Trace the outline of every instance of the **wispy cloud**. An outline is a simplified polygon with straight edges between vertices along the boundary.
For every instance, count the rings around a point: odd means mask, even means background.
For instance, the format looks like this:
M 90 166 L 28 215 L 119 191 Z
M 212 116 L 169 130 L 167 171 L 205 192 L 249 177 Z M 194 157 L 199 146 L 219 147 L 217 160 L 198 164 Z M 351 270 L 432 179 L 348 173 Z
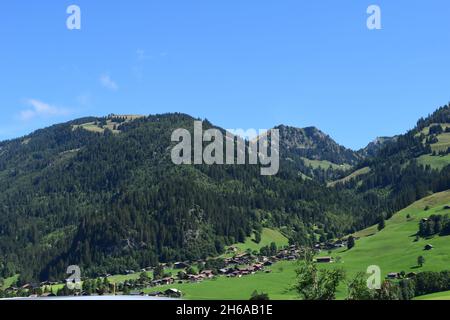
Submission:
M 21 111 L 19 116 L 22 121 L 28 121 L 38 117 L 45 117 L 64 116 L 70 114 L 70 110 L 63 108 L 57 107 L 43 102 L 35 99 L 28 99 L 25 101 L 29 108 Z
M 136 52 L 137 57 L 138 61 L 142 61 L 146 60 L 151 59 L 154 57 L 150 55 L 149 55 L 145 52 L 146 51 L 142 49 L 138 49 Z
M 102 86 L 110 90 L 116 91 L 119 88 L 116 82 L 112 80 L 110 76 L 106 74 L 104 74 L 100 76 L 100 82 Z

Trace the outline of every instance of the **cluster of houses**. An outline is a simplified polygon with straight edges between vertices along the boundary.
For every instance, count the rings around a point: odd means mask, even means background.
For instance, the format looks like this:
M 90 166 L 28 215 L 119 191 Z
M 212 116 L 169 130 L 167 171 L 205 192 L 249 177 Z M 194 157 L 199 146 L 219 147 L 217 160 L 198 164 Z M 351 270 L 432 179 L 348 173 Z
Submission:
M 302 249 L 296 246 L 291 246 L 277 252 L 274 256 L 257 256 L 247 252 L 236 254 L 232 257 L 224 258 L 224 267 L 217 271 L 209 270 L 203 270 L 197 274 L 187 274 L 181 279 L 177 279 L 174 277 L 166 277 L 162 279 L 153 280 L 150 286 L 171 285 L 178 281 L 179 282 L 186 281 L 194 283 L 201 282 L 205 280 L 211 279 L 217 276 L 235 277 L 239 278 L 245 276 L 252 275 L 258 272 L 263 272 L 270 273 L 272 270 L 266 270 L 266 268 L 281 260 L 296 260 L 301 256 Z M 192 263 L 201 266 L 206 264 L 205 259 L 192 262 L 177 262 L 173 264 L 173 269 L 188 270 Z M 233 246 L 228 251 L 236 253 L 237 251 Z
M 314 245 L 314 248 L 316 252 L 319 252 L 323 250 L 333 250 L 347 247 L 348 243 L 347 240 L 342 239 L 338 239 L 340 240 L 325 242 L 327 243 L 318 243 Z M 358 240 L 358 238 L 355 238 L 355 240 Z
M 155 287 L 185 282 L 197 283 L 205 280 L 212 279 L 217 276 L 223 276 L 231 278 L 238 278 L 252 275 L 258 272 L 262 272 L 271 273 L 270 266 L 279 261 L 293 261 L 300 258 L 304 249 L 294 245 L 278 250 L 273 256 L 255 255 L 249 252 L 239 253 L 236 247 L 230 247 L 227 253 L 233 253 L 233 256 L 224 259 L 224 267 L 219 270 L 203 270 L 196 274 L 188 274 L 191 265 L 196 265 L 200 266 L 205 266 L 207 260 L 202 260 L 181 262 L 177 262 L 172 265 L 174 269 L 178 269 L 185 276 L 181 277 L 172 275 L 159 279 L 155 279 L 145 284 L 148 287 Z M 58 284 L 54 282 L 44 282 L 36 285 L 30 284 L 25 286 L 21 289 L 30 289 L 51 286 Z M 345 242 L 342 241 L 331 244 L 318 245 L 315 249 L 329 248 L 332 244 L 333 248 L 345 246 Z M 157 296 L 167 296 L 176 297 L 182 293 L 171 291 L 169 292 L 156 292 L 150 295 Z M 332 257 L 320 257 L 316 259 L 316 263 L 329 263 L 333 262 Z M 148 267 L 141 270 L 143 272 L 152 271 L 154 267 Z M 126 270 L 125 274 L 135 274 L 135 270 Z M 132 284 L 125 281 L 124 286 L 133 287 Z M 107 278 L 111 276 L 109 273 L 102 276 Z M 11 288 L 9 290 L 18 290 L 21 288 Z M 166 264 L 161 265 L 166 268 L 170 266 Z
M 413 272 L 407 273 L 408 274 L 396 272 L 392 272 L 392 273 L 387 274 L 386 278 L 391 280 L 400 279 L 407 278 L 405 279 L 410 279 L 416 277 L 417 273 Z

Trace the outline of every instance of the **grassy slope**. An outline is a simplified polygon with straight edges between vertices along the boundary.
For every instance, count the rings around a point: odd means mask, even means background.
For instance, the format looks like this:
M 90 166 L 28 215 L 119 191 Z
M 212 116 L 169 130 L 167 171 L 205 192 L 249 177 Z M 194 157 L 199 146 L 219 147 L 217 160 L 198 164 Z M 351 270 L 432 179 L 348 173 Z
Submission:
M 276 243 L 277 247 L 283 247 L 288 245 L 288 239 L 282 234 L 277 230 L 266 228 L 264 228 L 261 234 L 261 242 L 257 244 L 254 240 L 254 234 L 252 237 L 248 237 L 244 243 L 235 244 L 234 247 L 238 248 L 239 251 L 244 252 L 248 249 L 253 250 L 259 251 L 261 247 L 267 246 L 274 242 Z
M 120 133 L 120 130 L 114 130 L 114 126 L 119 126 L 120 124 L 111 121 L 109 118 L 106 122 L 106 126 L 103 127 L 103 128 L 95 124 L 95 122 L 91 122 L 73 126 L 73 129 L 82 128 L 88 131 L 100 133 L 102 133 L 105 131 L 106 127 L 114 133 Z M 125 122 L 129 122 L 142 117 L 143 116 L 137 115 L 120 115 L 116 117 L 122 117 L 126 118 Z
M 256 291 L 269 293 L 270 298 L 276 300 L 289 300 L 296 299 L 296 294 L 290 288 L 295 278 L 295 273 L 296 263 L 284 261 L 278 263 L 272 267 L 272 273 L 268 274 L 261 272 L 254 275 L 238 278 L 231 278 L 221 277 L 199 283 L 176 284 L 168 286 L 163 286 L 144 290 L 148 293 L 158 291 L 163 291 L 169 288 L 176 288 L 182 291 L 185 299 L 194 300 L 211 300 L 215 299 L 232 300 L 248 300 L 255 289 Z
M 431 168 L 440 170 L 441 169 L 450 164 L 450 154 L 447 155 L 443 156 L 441 156 L 423 155 L 418 158 L 418 163 L 424 165 L 424 166 L 429 165 Z
M 332 187 L 339 183 L 345 183 L 350 181 L 361 175 L 369 174 L 368 173 L 372 170 L 368 167 L 364 167 L 355 171 L 346 177 L 343 178 L 339 180 L 334 181 L 329 183 L 328 186 Z
M 450 300 L 450 291 L 446 291 L 446 292 L 435 293 L 433 294 L 422 296 L 416 298 L 413 300 Z
M 396 214 L 390 220 L 386 222 L 386 228 L 379 233 L 374 226 L 356 235 L 361 237 L 365 232 L 368 236 L 363 237 L 356 242 L 356 247 L 349 251 L 343 249 L 335 252 L 334 256 L 340 256 L 342 260 L 340 264 L 350 273 L 355 273 L 359 271 L 365 271 L 368 266 L 372 265 L 376 265 L 380 266 L 384 275 L 391 272 L 437 270 L 439 271 L 448 269 L 450 265 L 450 241 L 450 237 L 434 237 L 430 239 L 421 239 L 417 242 L 414 242 L 420 220 L 433 214 L 441 214 L 450 213 L 450 210 L 443 210 L 444 205 L 450 204 L 450 191 L 439 193 L 416 202 L 412 205 Z M 427 259 L 424 268 L 417 268 L 417 257 L 422 255 Z M 425 244 L 431 244 L 436 248 L 430 251 L 424 251 Z M 423 210 L 428 205 L 431 209 L 427 211 Z M 409 213 L 410 219 L 406 218 Z
M 450 133 L 444 133 L 437 136 L 438 140 L 438 142 L 434 144 L 431 145 L 433 151 L 446 151 L 450 146 Z
M 320 168 L 324 170 L 327 170 L 330 166 L 334 169 L 336 169 L 347 170 L 351 168 L 351 165 L 347 164 L 341 165 L 336 164 L 326 160 L 313 160 L 305 158 L 301 158 L 305 163 L 305 165 L 310 166 L 314 169 Z
M 20 275 L 16 275 L 5 279 L 4 280 L 3 288 L 2 286 L 0 289 L 4 290 L 16 284 L 18 280 L 19 276 Z
M 445 132 L 437 136 L 438 140 L 438 142 L 434 144 L 431 145 L 432 150 L 435 151 L 443 151 L 447 150 L 450 146 L 450 133 L 445 133 Z M 426 136 L 430 135 L 429 134 L 429 130 L 431 126 L 435 125 L 437 124 L 432 124 L 432 125 L 425 128 L 420 132 Z M 446 123 L 440 123 L 441 127 L 445 130 L 446 128 L 450 127 L 450 124 Z
M 408 272 L 437 271 L 448 270 L 450 265 L 450 237 L 434 237 L 430 239 L 421 239 L 417 242 L 414 241 L 420 219 L 435 214 L 441 214 L 450 213 L 450 210 L 443 210 L 444 206 L 450 204 L 450 191 L 446 191 L 431 196 L 416 202 L 407 208 L 394 215 L 392 219 L 386 222 L 386 228 L 379 233 L 374 226 L 355 235 L 363 237 L 356 242 L 356 247 L 349 251 L 343 249 L 333 252 L 333 256 L 341 257 L 341 263 L 327 265 L 326 268 L 337 267 L 344 268 L 348 276 L 352 277 L 359 272 L 365 272 L 369 265 L 378 265 L 381 269 L 382 275 L 386 277 L 387 273 L 404 271 Z M 417 257 L 423 255 L 427 261 L 421 269 L 417 265 Z M 424 250 L 425 244 L 431 244 L 436 248 L 430 251 Z M 428 211 L 423 210 L 427 206 L 431 207 Z M 343 297 L 342 291 L 339 297 Z M 409 213 L 410 219 L 406 218 Z

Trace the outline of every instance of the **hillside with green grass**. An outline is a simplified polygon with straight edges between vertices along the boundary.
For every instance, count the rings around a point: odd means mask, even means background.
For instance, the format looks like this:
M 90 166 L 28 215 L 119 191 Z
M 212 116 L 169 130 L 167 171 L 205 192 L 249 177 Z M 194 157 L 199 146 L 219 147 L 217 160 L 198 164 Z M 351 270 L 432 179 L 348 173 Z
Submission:
M 352 250 L 342 249 L 332 252 L 332 256 L 339 261 L 325 266 L 326 268 L 339 267 L 344 268 L 348 276 L 353 276 L 360 272 L 365 272 L 370 265 L 380 266 L 383 277 L 392 272 L 406 272 L 441 271 L 450 269 L 450 236 L 437 236 L 427 239 L 421 238 L 416 242 L 416 237 L 421 219 L 426 218 L 433 214 L 439 215 L 450 214 L 450 210 L 444 208 L 450 204 L 450 191 L 445 191 L 428 197 L 418 201 L 393 216 L 390 220 L 386 221 L 386 228 L 378 232 L 376 225 L 355 234 L 354 237 L 360 237 Z M 417 265 L 417 259 L 420 255 L 426 259 L 422 268 Z M 425 250 L 426 244 L 430 244 L 435 248 L 429 251 Z M 325 251 L 322 255 L 329 255 Z
M 259 272 L 254 275 L 238 278 L 229 278 L 222 276 L 211 280 L 207 280 L 200 283 L 188 283 L 157 287 L 144 290 L 144 292 L 149 293 L 159 291 L 163 291 L 169 288 L 176 288 L 182 291 L 184 299 L 193 300 L 249 300 L 251 294 L 255 291 L 268 293 L 271 299 L 276 300 L 291 300 L 299 298 L 292 288 L 295 278 L 295 270 L 297 266 L 296 262 L 281 261 L 269 268 L 273 272 L 269 273 Z
M 268 246 L 272 243 L 276 244 L 279 249 L 289 244 L 288 240 L 280 231 L 273 229 L 263 228 L 261 234 L 261 240 L 258 244 L 255 239 L 255 232 L 251 237 L 247 237 L 245 243 L 238 243 L 228 248 L 236 248 L 238 252 L 244 252 L 248 250 L 260 252 L 258 251 L 263 247 Z
M 347 163 L 345 164 L 341 164 L 339 165 L 329 161 L 325 160 L 313 160 L 306 158 L 301 158 L 305 163 L 307 166 L 311 166 L 314 169 L 321 168 L 319 169 L 326 170 L 330 168 L 336 170 L 349 170 L 353 167 L 351 165 Z
M 333 187 L 337 185 L 338 184 L 344 184 L 353 180 L 363 175 L 369 174 L 371 169 L 369 167 L 366 167 L 356 170 L 347 176 L 341 179 L 328 183 L 329 188 L 330 187 Z
M 425 166 L 429 165 L 432 169 L 441 170 L 450 164 L 450 154 L 442 155 L 438 155 L 426 154 L 428 155 L 423 155 L 418 158 L 417 159 L 419 164 Z
M 386 228 L 378 232 L 376 225 L 354 234 L 358 239 L 354 248 L 350 250 L 344 249 L 335 250 L 331 252 L 325 251 L 320 254 L 323 256 L 330 255 L 335 259 L 334 263 L 319 265 L 326 269 L 341 268 L 345 270 L 348 279 L 353 278 L 358 272 L 366 272 L 368 266 L 376 265 L 381 268 L 383 279 L 388 273 L 406 271 L 404 272 L 441 271 L 449 269 L 450 263 L 450 237 L 441 237 L 437 236 L 429 239 L 421 239 L 417 242 L 415 235 L 418 230 L 420 220 L 434 214 L 450 214 L 450 210 L 443 209 L 450 204 L 450 191 L 435 194 L 416 202 L 393 216 L 390 220 L 386 221 Z M 176 288 L 182 291 L 186 299 L 248 299 L 254 290 L 268 293 L 271 299 L 297 299 L 298 297 L 291 287 L 296 277 L 297 262 L 283 261 L 272 265 L 270 274 L 261 272 L 251 276 L 240 278 L 229 278 L 223 277 L 198 283 L 177 284 L 149 289 L 145 292 L 161 291 L 168 288 Z M 337 299 L 345 299 L 347 294 L 346 285 L 341 285 L 337 295 Z M 424 256 L 426 262 L 422 268 L 417 265 L 417 256 Z M 430 251 L 423 250 L 426 244 L 434 245 L 434 249 Z
M 1 290 L 4 290 L 16 284 L 18 280 L 19 276 L 20 275 L 16 275 L 9 277 L 3 280 L 3 285 L 1 286 L 0 287 Z
M 423 300 L 421 301 L 428 300 L 450 300 L 450 291 L 445 291 L 447 292 L 442 292 L 426 295 L 418 297 L 417 297 L 413 300 Z

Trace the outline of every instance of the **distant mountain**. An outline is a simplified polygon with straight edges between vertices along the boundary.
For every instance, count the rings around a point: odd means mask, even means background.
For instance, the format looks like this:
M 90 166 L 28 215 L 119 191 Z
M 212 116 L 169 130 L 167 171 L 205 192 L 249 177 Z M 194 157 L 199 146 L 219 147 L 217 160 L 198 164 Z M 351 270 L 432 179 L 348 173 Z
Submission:
M 375 140 L 371 142 L 364 148 L 358 151 L 358 153 L 362 158 L 371 157 L 375 157 L 384 146 L 388 143 L 395 142 L 398 138 L 399 137 L 396 136 L 392 137 L 379 137 L 375 139 Z
M 335 142 L 332 138 L 315 127 L 299 128 L 281 125 L 276 127 L 280 132 L 280 153 L 284 166 L 289 166 L 305 179 L 313 179 L 323 183 L 329 182 L 339 178 L 346 174 L 353 166 L 363 159 L 363 156 L 356 152 L 342 146 Z
M 337 143 L 328 135 L 314 127 L 298 128 L 281 125 L 275 128 L 280 130 L 280 145 L 281 153 L 285 156 L 295 155 L 312 160 L 328 161 L 338 165 L 342 165 L 346 164 L 353 165 L 363 158 L 356 152 L 342 146 Z

